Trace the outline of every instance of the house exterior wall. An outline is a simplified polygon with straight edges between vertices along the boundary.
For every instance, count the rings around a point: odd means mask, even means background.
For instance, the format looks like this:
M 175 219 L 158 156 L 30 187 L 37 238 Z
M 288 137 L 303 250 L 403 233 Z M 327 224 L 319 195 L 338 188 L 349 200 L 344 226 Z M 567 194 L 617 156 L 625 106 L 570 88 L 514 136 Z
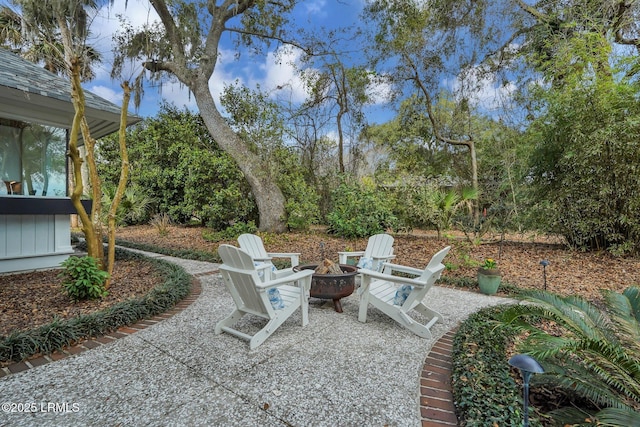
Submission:
M 73 253 L 70 234 L 70 218 L 69 214 L 51 215 L 41 215 L 0 215 L 0 273 L 24 271 L 57 267 Z

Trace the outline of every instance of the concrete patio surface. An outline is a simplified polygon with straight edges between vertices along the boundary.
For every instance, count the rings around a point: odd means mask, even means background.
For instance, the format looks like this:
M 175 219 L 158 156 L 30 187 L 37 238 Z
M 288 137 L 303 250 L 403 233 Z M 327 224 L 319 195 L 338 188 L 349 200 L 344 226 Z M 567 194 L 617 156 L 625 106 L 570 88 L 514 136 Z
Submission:
M 179 264 L 201 281 L 202 291 L 198 299 L 181 312 L 161 322 L 118 340 L 58 361 L 0 378 L 0 426 L 420 426 L 419 379 L 425 358 L 436 341 L 471 313 L 484 306 L 505 303 L 507 299 L 435 286 L 427 295 L 427 304 L 444 315 L 444 319 L 432 328 L 433 340 L 427 340 L 416 336 L 370 306 L 366 324 L 357 321 L 358 298 L 355 294 L 342 300 L 343 313 L 336 313 L 330 301 L 310 299 L 309 325 L 302 329 L 300 313 L 296 313 L 256 350 L 250 351 L 247 342 L 227 334 L 214 335 L 214 324 L 233 309 L 233 303 L 218 273 L 216 264 L 161 257 Z M 248 328 L 261 319 L 246 320 Z M 22 409 L 18 412 L 6 412 L 7 408 Z

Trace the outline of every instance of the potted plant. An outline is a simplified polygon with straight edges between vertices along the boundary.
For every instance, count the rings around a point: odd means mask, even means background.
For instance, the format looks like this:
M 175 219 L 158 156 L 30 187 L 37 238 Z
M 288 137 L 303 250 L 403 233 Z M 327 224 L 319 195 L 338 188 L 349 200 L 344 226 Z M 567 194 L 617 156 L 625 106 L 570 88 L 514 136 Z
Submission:
M 492 295 L 496 293 L 501 281 L 501 277 L 499 269 L 497 267 L 497 262 L 493 259 L 487 258 L 478 270 L 477 277 L 480 290 L 483 294 Z

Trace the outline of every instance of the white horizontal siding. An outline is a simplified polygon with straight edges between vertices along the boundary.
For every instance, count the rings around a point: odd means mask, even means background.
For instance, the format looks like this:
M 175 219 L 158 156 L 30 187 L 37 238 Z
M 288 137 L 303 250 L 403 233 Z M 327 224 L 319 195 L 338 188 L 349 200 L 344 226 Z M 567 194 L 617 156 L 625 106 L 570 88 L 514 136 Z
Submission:
M 0 273 L 56 267 L 73 252 L 70 240 L 70 215 L 0 215 Z

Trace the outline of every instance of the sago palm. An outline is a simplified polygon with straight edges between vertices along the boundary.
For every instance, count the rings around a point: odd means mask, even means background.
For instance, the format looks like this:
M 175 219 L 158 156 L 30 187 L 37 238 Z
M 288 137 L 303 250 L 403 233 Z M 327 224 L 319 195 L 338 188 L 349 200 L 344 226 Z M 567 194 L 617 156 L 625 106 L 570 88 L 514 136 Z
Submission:
M 600 309 L 594 304 L 576 296 L 561 297 L 551 293 L 539 291 L 528 292 L 523 298 L 526 302 L 511 308 L 505 314 L 505 321 L 518 325 L 525 337 L 517 350 L 529 354 L 540 361 L 546 370 L 545 374 L 537 376 L 540 381 L 561 387 L 589 404 L 582 408 L 576 405 L 554 411 L 552 415 L 563 422 L 579 425 L 620 426 L 640 426 L 640 287 L 630 287 L 621 294 L 610 291 L 602 291 L 604 308 Z

